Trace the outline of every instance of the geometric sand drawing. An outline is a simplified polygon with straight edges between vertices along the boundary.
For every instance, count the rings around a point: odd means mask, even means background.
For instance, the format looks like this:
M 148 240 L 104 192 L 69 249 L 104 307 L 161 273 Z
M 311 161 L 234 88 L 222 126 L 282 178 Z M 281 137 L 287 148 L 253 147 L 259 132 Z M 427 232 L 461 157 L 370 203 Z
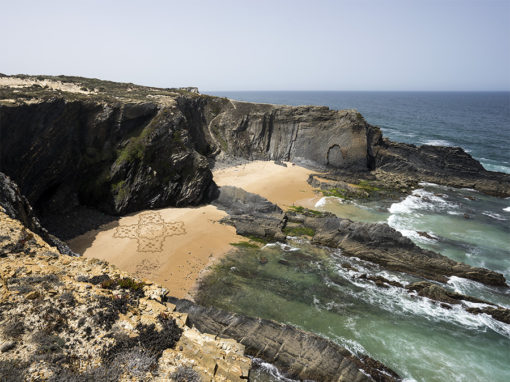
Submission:
M 134 272 L 135 276 L 139 277 L 140 278 L 147 278 L 154 277 L 155 272 L 159 269 L 161 265 L 159 261 L 156 259 L 143 259 L 141 262 L 136 265 L 136 271 Z
M 139 219 L 137 224 L 127 225 L 121 225 L 117 227 L 113 235 L 114 238 L 127 238 L 136 239 L 138 243 L 138 252 L 161 252 L 162 250 L 164 239 L 169 236 L 177 235 L 181 235 L 186 233 L 183 222 L 165 222 L 159 212 L 149 211 L 140 214 Z

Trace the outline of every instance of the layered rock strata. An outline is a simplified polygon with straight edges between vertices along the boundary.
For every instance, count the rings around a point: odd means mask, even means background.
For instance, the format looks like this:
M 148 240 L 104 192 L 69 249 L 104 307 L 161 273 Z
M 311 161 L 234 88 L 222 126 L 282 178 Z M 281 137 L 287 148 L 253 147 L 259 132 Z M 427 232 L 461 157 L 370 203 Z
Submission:
M 468 154 L 459 148 L 404 145 L 384 140 L 379 129 L 370 125 L 354 110 L 335 111 L 324 107 L 302 106 L 298 107 L 240 102 L 198 94 L 194 89 L 160 89 L 75 77 L 20 76 L 15 77 L 1 76 L 0 84 L 0 169 L 14 180 L 40 216 L 64 214 L 82 205 L 98 209 L 109 214 L 122 214 L 148 208 L 193 205 L 209 201 L 215 189 L 209 165 L 219 158 L 233 158 L 293 161 L 334 171 L 374 172 L 381 179 L 395 176 L 416 181 L 423 180 L 460 187 L 469 187 L 500 196 L 510 196 L 510 176 L 486 171 Z
M 450 276 L 457 276 L 496 286 L 507 286 L 505 278 L 502 274 L 483 268 L 478 268 L 454 261 L 438 253 L 420 248 L 409 239 L 386 224 L 361 223 L 337 217 L 332 214 L 303 210 L 302 212 L 288 211 L 284 213 L 277 207 L 268 207 L 271 203 L 260 197 L 255 198 L 245 191 L 230 187 L 220 188 L 220 196 L 215 202 L 218 207 L 229 213 L 229 222 L 236 227 L 237 233 L 247 236 L 252 235 L 270 240 L 280 240 L 285 236 L 284 229 L 304 226 L 312 231 L 311 243 L 341 249 L 344 255 L 357 257 L 380 265 L 391 270 L 403 272 L 427 279 L 446 282 Z
M 221 337 L 234 338 L 244 345 L 248 354 L 272 363 L 284 371 L 290 377 L 302 380 L 360 382 L 376 381 L 387 382 L 401 380 L 397 374 L 380 363 L 368 357 L 360 359 L 356 357 L 348 351 L 335 343 L 317 335 L 300 330 L 291 326 L 268 320 L 258 319 L 224 311 L 213 307 L 204 307 L 187 300 L 169 299 L 181 311 L 186 312 L 190 323 L 202 331 L 213 333 Z

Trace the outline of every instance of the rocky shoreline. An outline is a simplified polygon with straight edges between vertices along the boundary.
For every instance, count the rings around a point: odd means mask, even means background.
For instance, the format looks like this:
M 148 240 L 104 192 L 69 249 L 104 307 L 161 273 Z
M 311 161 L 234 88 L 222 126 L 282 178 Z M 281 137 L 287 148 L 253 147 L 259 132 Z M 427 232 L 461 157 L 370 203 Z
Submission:
M 341 249 L 342 253 L 375 263 L 389 270 L 407 273 L 423 280 L 405 288 L 442 304 L 453 305 L 468 301 L 486 304 L 481 300 L 449 292 L 440 286 L 452 275 L 507 289 L 503 274 L 457 262 L 419 247 L 386 224 L 360 223 L 305 208 L 284 211 L 264 198 L 235 187 L 217 187 L 212 178 L 211 165 L 256 160 L 291 161 L 324 171 L 309 178 L 309 182 L 328 196 L 376 198 L 407 194 L 422 181 L 457 187 L 467 187 L 500 197 L 510 197 L 510 175 L 487 171 L 461 148 L 406 145 L 389 141 L 354 110 L 334 111 L 324 107 L 295 107 L 248 103 L 201 95 L 193 89 L 160 89 L 74 77 L 24 77 L 20 87 L 0 86 L 0 176 L 2 292 L 0 323 L 2 329 L 1 372 L 22 380 L 27 369 L 42 377 L 60 381 L 60 376 L 88 377 L 105 373 L 114 360 L 118 379 L 131 373 L 117 356 L 106 357 L 113 348 L 123 356 L 133 345 L 146 359 L 145 377 L 176 380 L 180 362 L 207 380 L 235 380 L 248 378 L 251 362 L 247 354 L 274 364 L 292 378 L 339 381 L 401 381 L 397 374 L 369 356 L 360 359 L 338 344 L 288 325 L 234 314 L 169 297 L 153 284 L 132 279 L 106 264 L 66 256 L 77 256 L 57 236 L 64 240 L 130 212 L 170 206 L 193 206 L 211 202 L 230 215 L 223 222 L 234 226 L 239 235 L 284 243 L 289 232 L 298 232 L 310 238 L 312 245 Z M 38 318 L 47 328 L 44 339 L 29 330 L 28 312 L 48 307 L 58 299 L 60 314 L 68 320 L 63 327 L 51 326 L 51 312 Z M 488 303 L 482 308 L 469 308 L 473 314 L 484 313 L 509 324 L 509 310 Z M 29 277 L 52 278 L 46 289 L 18 284 Z M 75 364 L 79 355 L 70 350 L 78 343 L 92 353 L 87 362 Z M 80 317 L 72 315 L 67 299 L 91 308 Z M 14 313 L 25 326 L 15 337 L 9 337 Z M 86 328 L 78 322 L 99 315 L 108 317 L 108 326 L 92 321 Z M 58 87 L 41 87 L 40 79 L 65 84 Z M 371 280 L 380 288 L 393 282 L 382 278 Z M 176 334 L 162 345 L 157 336 Z M 115 325 L 124 328 L 124 337 L 112 331 Z M 146 334 L 153 342 L 143 342 L 140 337 Z M 216 336 L 235 339 L 225 342 Z M 95 277 L 103 278 L 97 283 L 90 281 Z M 138 344 L 125 338 L 138 338 Z M 208 350 L 200 349 L 205 340 Z

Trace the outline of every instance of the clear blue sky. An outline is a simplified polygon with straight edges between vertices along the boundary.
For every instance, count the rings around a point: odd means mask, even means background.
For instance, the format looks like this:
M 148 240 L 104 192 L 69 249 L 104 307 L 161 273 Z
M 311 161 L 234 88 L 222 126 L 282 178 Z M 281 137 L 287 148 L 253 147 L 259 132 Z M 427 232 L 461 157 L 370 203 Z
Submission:
M 510 0 L 371 0 L 329 1 L 253 0 L 107 1 L 0 0 L 0 73 L 67 74 L 166 87 L 179 86 L 197 86 L 203 90 L 510 90 Z

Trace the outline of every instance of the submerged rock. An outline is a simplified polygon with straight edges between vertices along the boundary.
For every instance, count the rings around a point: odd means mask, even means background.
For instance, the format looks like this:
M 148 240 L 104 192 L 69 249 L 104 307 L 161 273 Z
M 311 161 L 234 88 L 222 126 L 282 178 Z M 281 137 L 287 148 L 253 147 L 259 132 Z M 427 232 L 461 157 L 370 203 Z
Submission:
M 464 301 L 481 304 L 489 305 L 490 306 L 478 307 L 466 307 L 467 312 L 475 314 L 485 313 L 491 316 L 495 319 L 504 323 L 510 324 L 510 309 L 497 306 L 484 300 L 449 291 L 439 285 L 424 281 L 411 284 L 405 288 L 409 291 L 415 291 L 419 296 L 426 297 L 435 301 L 441 302 L 445 302 L 449 304 L 460 304 Z
M 487 269 L 474 267 L 452 260 L 438 253 L 420 248 L 400 233 L 386 224 L 361 223 L 335 217 L 309 218 L 304 221 L 304 225 L 315 229 L 316 233 L 313 238 L 313 243 L 324 245 L 334 248 L 341 248 L 344 255 L 353 256 L 379 264 L 388 269 L 402 272 L 433 280 L 444 282 L 451 276 L 456 276 L 471 279 L 488 285 L 501 286 L 507 286 L 505 278 L 502 274 Z M 289 213 L 288 219 L 293 220 Z
M 456 292 L 452 292 L 447 290 L 441 286 L 430 282 L 425 281 L 421 281 L 410 284 L 405 288 L 410 291 L 415 291 L 420 296 L 429 298 L 436 301 L 445 302 L 451 304 L 460 304 L 462 300 L 468 301 L 476 303 L 486 303 L 485 301 L 468 296 L 463 295 Z

